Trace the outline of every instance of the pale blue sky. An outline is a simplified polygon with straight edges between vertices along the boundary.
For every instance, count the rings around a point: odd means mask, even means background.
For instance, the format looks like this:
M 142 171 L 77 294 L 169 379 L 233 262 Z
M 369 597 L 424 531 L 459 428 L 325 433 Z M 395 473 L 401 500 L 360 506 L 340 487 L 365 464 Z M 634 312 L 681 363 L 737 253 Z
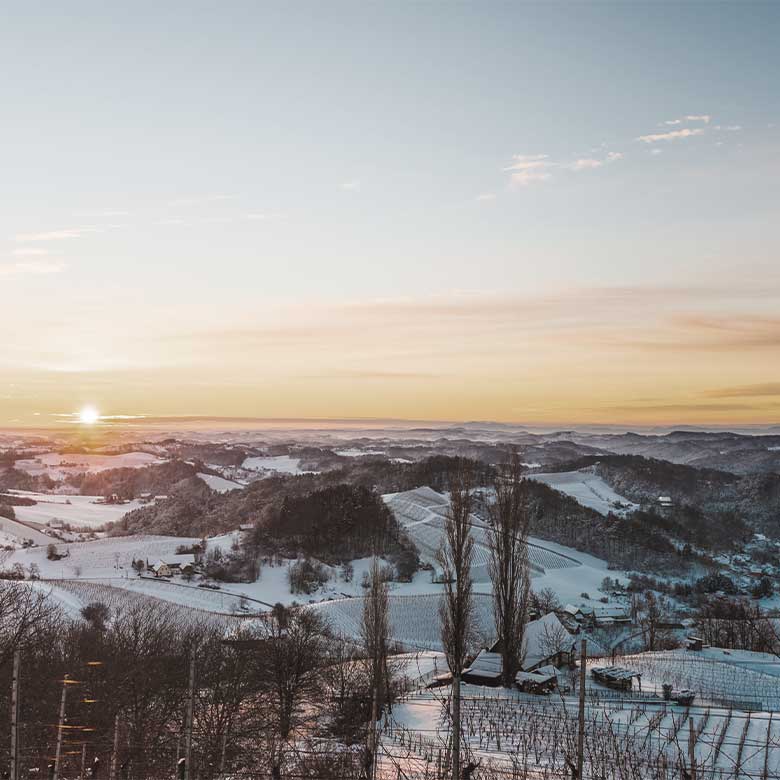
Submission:
M 0 327 L 11 328 L 35 306 L 37 322 L 15 336 L 16 350 L 0 348 L 0 369 L 32 376 L 72 364 L 71 372 L 160 367 L 160 355 L 145 364 L 137 358 L 164 330 L 182 334 L 263 327 L 252 316 L 291 300 L 360 305 L 377 298 L 421 302 L 447 294 L 531 296 L 529 307 L 578 290 L 718 287 L 718 297 L 698 290 L 669 317 L 716 312 L 768 317 L 777 310 L 780 188 L 780 3 L 667 3 L 44 3 L 7 3 L 0 31 L 0 285 L 8 293 Z M 729 290 L 762 281 L 767 292 L 733 308 Z M 289 314 L 270 319 L 279 327 L 292 323 Z M 138 345 L 124 342 L 127 329 L 138 333 Z M 601 326 L 601 314 L 591 313 L 584 324 Z

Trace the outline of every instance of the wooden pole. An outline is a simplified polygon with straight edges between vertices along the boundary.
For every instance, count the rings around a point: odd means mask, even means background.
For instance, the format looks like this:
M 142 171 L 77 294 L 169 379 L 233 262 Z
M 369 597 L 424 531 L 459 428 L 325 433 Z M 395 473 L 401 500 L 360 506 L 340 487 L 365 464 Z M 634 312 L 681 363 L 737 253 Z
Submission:
M 66 708 L 66 698 L 68 685 L 69 675 L 64 675 L 58 723 L 58 728 L 54 766 L 53 780 L 58 780 L 60 769 L 60 764 Z
M 19 691 L 21 664 L 21 660 L 20 649 L 14 651 L 13 661 L 12 684 L 11 719 L 11 742 L 10 749 L 11 753 L 10 780 L 17 780 L 19 776 L 18 735 L 19 699 Z
M 452 694 L 452 708 L 453 712 L 452 723 L 452 763 L 453 761 L 452 774 L 453 780 L 460 780 L 460 719 L 460 685 L 461 681 L 459 671 L 453 675 Z
M 184 780 L 190 780 L 191 776 L 191 761 L 192 743 L 193 721 L 194 694 L 195 684 L 195 648 L 194 644 L 191 646 L 190 655 L 189 684 L 187 706 L 186 731 L 185 742 L 185 776 Z
M 689 715 L 688 721 L 689 723 L 689 735 L 688 748 L 690 772 L 691 780 L 696 780 L 696 763 L 695 752 L 696 738 L 694 730 L 693 718 Z
M 115 780 L 118 752 L 119 730 L 120 717 L 118 711 L 115 716 L 113 745 L 110 764 L 109 775 L 109 780 Z
M 585 698 L 586 676 L 587 641 L 584 637 L 581 642 L 579 686 L 578 734 L 577 743 L 577 780 L 582 780 L 583 776 L 584 752 L 585 716 Z

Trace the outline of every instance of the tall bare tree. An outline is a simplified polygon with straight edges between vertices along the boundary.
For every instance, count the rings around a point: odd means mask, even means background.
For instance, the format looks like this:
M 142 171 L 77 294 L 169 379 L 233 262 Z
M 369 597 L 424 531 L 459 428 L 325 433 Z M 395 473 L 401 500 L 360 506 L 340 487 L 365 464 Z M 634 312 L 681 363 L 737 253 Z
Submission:
M 521 467 L 518 456 L 514 451 L 508 464 L 499 474 L 495 482 L 495 501 L 489 506 L 491 524 L 488 533 L 490 552 L 489 571 L 493 585 L 493 610 L 502 658 L 502 686 L 511 687 L 522 662 L 522 648 L 530 594 L 530 572 L 527 543 L 530 526 L 531 512 L 523 496 Z
M 450 508 L 444 522 L 445 536 L 437 557 L 443 573 L 444 593 L 440 607 L 442 642 L 448 664 L 453 676 L 452 693 L 451 697 L 453 780 L 460 780 L 460 691 L 461 675 L 474 634 L 474 613 L 473 609 L 471 567 L 473 554 L 473 539 L 471 532 L 473 496 L 471 474 L 465 466 L 451 480 Z
M 377 733 L 377 722 L 385 702 L 389 696 L 389 676 L 388 665 L 389 643 L 389 614 L 388 589 L 379 567 L 378 559 L 374 557 L 370 573 L 370 581 L 369 591 L 364 603 L 361 628 L 361 636 L 369 668 L 372 694 L 372 704 L 370 742 L 366 763 L 368 777 L 373 776 L 378 744 Z

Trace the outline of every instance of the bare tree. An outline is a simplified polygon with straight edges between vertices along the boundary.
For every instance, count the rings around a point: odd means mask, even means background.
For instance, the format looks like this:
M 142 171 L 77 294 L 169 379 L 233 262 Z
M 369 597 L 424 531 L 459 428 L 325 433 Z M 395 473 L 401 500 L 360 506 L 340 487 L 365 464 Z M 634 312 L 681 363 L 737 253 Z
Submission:
M 502 686 L 511 687 L 520 668 L 524 629 L 529 604 L 530 584 L 530 574 L 527 543 L 531 515 L 523 496 L 521 470 L 518 455 L 514 451 L 508 464 L 495 480 L 495 499 L 490 508 L 491 526 L 488 531 L 490 554 L 489 571 L 493 585 L 493 609 L 502 660 Z
M 473 554 L 473 539 L 470 532 L 472 503 L 471 482 L 470 472 L 464 467 L 451 480 L 450 508 L 444 521 L 445 537 L 437 557 L 442 568 L 444 580 L 444 593 L 440 608 L 442 639 L 446 659 L 453 676 L 452 693 L 452 738 L 453 780 L 460 780 L 460 690 L 461 674 L 474 633 L 471 567 Z
M 56 601 L 44 593 L 23 583 L 9 582 L 0 582 L 0 666 L 9 662 L 15 651 L 24 645 L 29 645 L 41 641 L 42 636 L 48 635 L 52 624 L 60 620 L 61 614 Z
M 370 571 L 369 590 L 364 602 L 361 629 L 361 637 L 368 664 L 372 693 L 371 740 L 366 762 L 367 770 L 373 767 L 377 750 L 377 721 L 390 692 L 388 665 L 389 643 L 389 617 L 388 588 L 378 564 L 378 559 L 374 557 Z
M 257 658 L 259 676 L 266 688 L 267 712 L 269 717 L 268 746 L 272 764 L 272 776 L 280 777 L 283 752 L 290 740 L 315 722 L 320 711 L 325 682 L 321 671 L 328 661 L 328 640 L 325 623 L 320 615 L 310 610 L 275 607 L 261 633 L 265 641 Z

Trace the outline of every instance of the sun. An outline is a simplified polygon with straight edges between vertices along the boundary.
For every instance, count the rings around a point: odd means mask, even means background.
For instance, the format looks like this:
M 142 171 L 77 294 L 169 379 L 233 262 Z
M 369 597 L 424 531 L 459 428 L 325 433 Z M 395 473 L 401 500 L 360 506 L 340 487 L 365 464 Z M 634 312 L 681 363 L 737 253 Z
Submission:
M 82 424 L 89 425 L 95 424 L 100 419 L 100 415 L 97 409 L 92 406 L 85 406 L 78 413 L 79 422 Z

